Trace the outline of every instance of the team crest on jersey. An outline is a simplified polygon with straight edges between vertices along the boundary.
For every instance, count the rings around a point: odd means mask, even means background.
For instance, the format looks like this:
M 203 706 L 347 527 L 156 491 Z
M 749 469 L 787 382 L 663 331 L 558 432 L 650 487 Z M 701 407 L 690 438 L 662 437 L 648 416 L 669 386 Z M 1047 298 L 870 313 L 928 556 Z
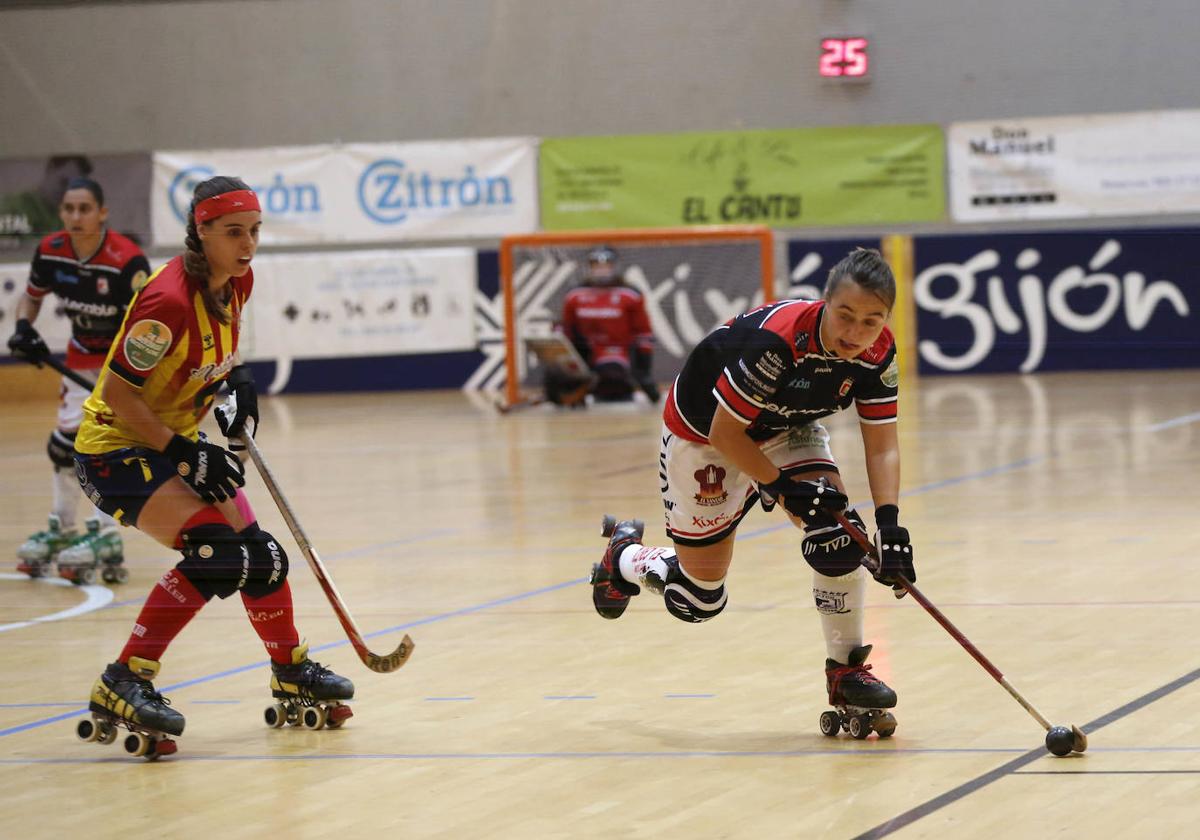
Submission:
M 699 484 L 699 491 L 694 497 L 697 504 L 705 506 L 717 506 L 725 503 L 729 494 L 723 489 L 723 481 L 726 475 L 726 469 L 708 463 L 704 468 L 696 471 L 693 476 Z
M 810 335 L 805 331 L 801 331 L 795 334 L 794 345 L 797 350 L 802 352 L 806 349 L 810 339 Z
M 103 277 L 98 277 L 96 280 L 96 290 L 99 295 L 108 295 L 110 288 L 107 278 Z
M 148 278 L 146 271 L 138 271 L 133 277 L 131 281 L 131 287 L 133 292 L 138 292 L 146 285 Z
M 136 370 L 145 371 L 152 369 L 166 354 L 171 344 L 172 334 L 169 328 L 161 322 L 153 319 L 145 319 L 137 322 L 131 326 L 127 332 L 123 347 L 126 358 Z
M 844 379 L 839 388 L 838 393 L 839 398 L 845 397 L 851 389 L 854 383 L 853 379 L 849 377 Z
M 897 360 L 894 356 L 889 365 L 881 375 L 881 381 L 886 387 L 893 388 L 897 387 L 899 380 L 899 372 Z

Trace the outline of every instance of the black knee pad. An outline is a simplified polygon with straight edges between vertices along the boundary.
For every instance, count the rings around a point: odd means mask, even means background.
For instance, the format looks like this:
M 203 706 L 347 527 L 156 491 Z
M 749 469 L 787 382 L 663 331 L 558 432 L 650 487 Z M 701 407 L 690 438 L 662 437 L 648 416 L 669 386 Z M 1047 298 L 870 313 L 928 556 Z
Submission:
M 287 556 L 273 536 L 254 525 L 238 534 L 228 524 L 203 524 L 182 533 L 184 558 L 177 566 L 203 596 L 225 598 L 240 590 L 252 598 L 262 597 L 279 589 L 286 578 L 288 567 Z
M 258 598 L 273 593 L 283 586 L 288 574 L 289 566 L 287 555 L 281 544 L 269 533 L 254 524 L 241 532 L 250 556 L 250 571 L 246 582 L 242 589 L 247 596 Z
M 667 611 L 676 618 L 689 623 L 699 623 L 709 620 L 722 612 L 727 604 L 727 592 L 723 581 L 716 589 L 706 589 L 699 586 L 682 573 L 679 568 L 677 559 L 672 558 L 669 562 L 670 567 L 667 584 L 663 596 Z
M 47 453 L 54 466 L 59 469 L 74 468 L 74 457 L 75 451 L 74 444 L 76 432 L 65 433 L 56 429 L 50 434 L 47 444 Z
M 836 523 L 832 525 L 805 526 L 805 536 L 802 543 L 802 551 L 806 560 L 812 568 L 821 574 L 831 577 L 839 577 L 852 572 L 861 565 L 865 555 L 862 549 L 842 526 Z M 856 511 L 852 509 L 846 512 L 846 518 L 865 533 L 866 529 L 862 519 Z

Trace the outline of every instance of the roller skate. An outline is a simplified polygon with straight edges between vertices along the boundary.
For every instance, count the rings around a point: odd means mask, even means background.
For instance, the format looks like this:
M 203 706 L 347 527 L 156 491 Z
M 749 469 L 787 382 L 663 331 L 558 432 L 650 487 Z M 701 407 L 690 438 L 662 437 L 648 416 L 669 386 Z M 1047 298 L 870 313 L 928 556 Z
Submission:
M 58 575 L 78 585 L 95 584 L 97 568 L 101 569 L 100 575 L 103 581 L 108 584 L 125 583 L 128 579 L 128 571 L 123 565 L 123 540 L 114 526 L 101 531 L 100 522 L 97 518 L 89 518 L 86 522 L 86 532 L 57 554 Z
M 864 664 L 872 648 L 871 644 L 852 649 L 845 665 L 830 659 L 826 659 L 826 673 L 829 702 L 837 710 L 825 711 L 820 717 L 820 731 L 827 736 L 834 736 L 844 729 L 855 739 L 865 739 L 874 730 L 880 738 L 891 737 L 898 723 L 889 710 L 897 703 L 896 693 L 883 682 L 869 673 L 871 666 Z
M 622 579 L 619 570 L 619 560 L 621 552 L 630 545 L 640 544 L 644 531 L 644 523 L 640 520 L 618 520 L 609 514 L 602 518 L 602 535 L 610 540 L 600 562 L 593 565 L 590 578 L 593 589 L 593 604 L 598 614 L 605 619 L 618 619 L 625 610 L 631 597 L 640 594 L 640 586 Z
M 110 744 L 116 741 L 119 727 L 127 729 L 132 733 L 124 739 L 123 745 L 126 752 L 152 761 L 177 752 L 177 745 L 171 736 L 179 736 L 184 730 L 185 720 L 183 715 L 169 707 L 169 701 L 156 690 L 150 680 L 156 676 L 160 666 L 158 662 L 131 656 L 128 663 L 115 662 L 108 666 L 93 686 L 89 706 L 91 718 L 79 721 L 75 732 L 82 741 Z
M 52 513 L 49 517 L 47 530 L 38 532 L 30 536 L 17 550 L 18 563 L 17 570 L 31 578 L 39 578 L 47 574 L 48 567 L 55 562 L 57 555 L 76 538 L 76 532 L 72 530 L 62 530 L 60 518 Z
M 264 711 L 264 720 L 271 728 L 280 728 L 287 724 L 318 730 L 324 728 L 340 728 L 353 714 L 351 708 L 340 701 L 353 699 L 354 687 L 350 680 L 335 673 L 308 658 L 308 645 L 303 643 L 292 650 L 292 664 L 286 665 L 272 664 L 271 690 L 277 702 Z

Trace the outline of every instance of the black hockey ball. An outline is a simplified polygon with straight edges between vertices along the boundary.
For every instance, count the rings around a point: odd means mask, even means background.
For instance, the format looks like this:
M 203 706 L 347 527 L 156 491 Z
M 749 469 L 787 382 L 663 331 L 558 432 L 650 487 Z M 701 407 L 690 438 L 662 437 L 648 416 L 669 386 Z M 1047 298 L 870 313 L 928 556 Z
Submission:
M 1072 752 L 1074 744 L 1074 734 L 1070 728 L 1062 726 L 1055 726 L 1048 730 L 1045 740 L 1046 749 L 1053 754 L 1060 757 L 1065 756 Z

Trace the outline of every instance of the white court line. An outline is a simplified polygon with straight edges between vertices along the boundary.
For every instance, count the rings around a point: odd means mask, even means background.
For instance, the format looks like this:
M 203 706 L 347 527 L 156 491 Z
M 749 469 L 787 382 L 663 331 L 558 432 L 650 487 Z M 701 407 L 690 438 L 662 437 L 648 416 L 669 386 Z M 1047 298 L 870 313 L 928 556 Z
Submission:
M 112 601 L 114 597 L 112 590 L 98 585 L 77 586 L 65 579 L 58 577 L 51 577 L 32 579 L 22 574 L 0 573 L 0 580 L 33 581 L 40 584 L 62 586 L 77 589 L 87 595 L 84 602 L 68 609 L 26 621 L 0 625 L 0 632 L 18 629 L 39 623 L 43 623 L 72 617 L 100 609 Z
M 1153 432 L 1186 424 L 1200 420 L 1200 412 L 1185 415 L 1153 425 L 1147 426 L 1145 430 Z

